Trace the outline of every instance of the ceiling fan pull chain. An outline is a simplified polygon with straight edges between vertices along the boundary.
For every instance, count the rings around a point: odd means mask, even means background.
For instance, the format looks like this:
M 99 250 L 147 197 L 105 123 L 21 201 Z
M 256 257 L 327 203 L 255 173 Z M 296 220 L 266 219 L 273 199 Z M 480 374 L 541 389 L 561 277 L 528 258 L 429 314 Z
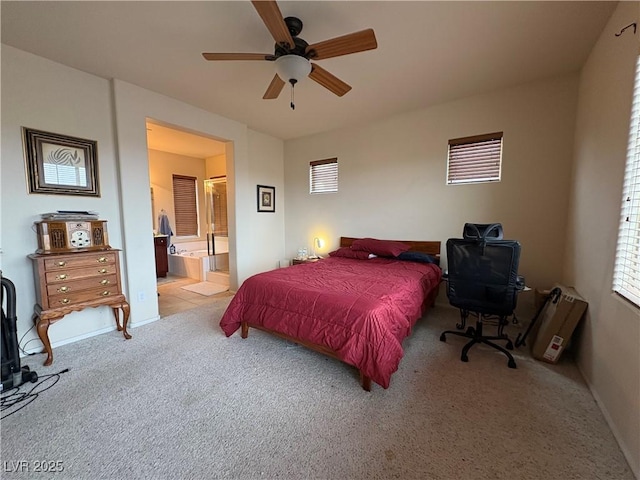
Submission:
M 295 110 L 294 97 L 294 91 L 295 83 L 297 83 L 297 81 L 296 79 L 292 79 L 290 80 L 291 86 L 291 99 L 290 106 L 292 110 Z

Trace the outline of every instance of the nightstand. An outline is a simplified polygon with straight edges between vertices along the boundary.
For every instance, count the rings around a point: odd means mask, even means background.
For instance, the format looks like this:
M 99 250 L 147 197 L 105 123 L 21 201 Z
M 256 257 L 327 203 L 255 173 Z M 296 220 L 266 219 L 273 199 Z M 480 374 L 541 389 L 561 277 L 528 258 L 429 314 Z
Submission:
M 296 258 L 292 259 L 292 265 L 297 265 L 299 264 L 312 263 L 316 262 L 321 259 L 319 258 L 315 258 L 299 259 Z

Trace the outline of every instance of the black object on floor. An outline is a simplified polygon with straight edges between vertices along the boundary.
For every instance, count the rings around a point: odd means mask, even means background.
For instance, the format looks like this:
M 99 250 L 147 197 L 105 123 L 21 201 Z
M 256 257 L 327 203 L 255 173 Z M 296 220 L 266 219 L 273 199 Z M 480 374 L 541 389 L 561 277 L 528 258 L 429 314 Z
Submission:
M 28 381 L 35 383 L 39 377 L 35 371 L 30 371 L 28 366 L 21 367 L 17 335 L 16 298 L 16 293 L 14 284 L 9 279 L 2 277 L 0 272 L 1 287 L 0 292 L 0 304 L 2 305 L 1 324 L 2 349 L 1 356 L 2 361 L 1 366 L 1 390 L 5 391 L 19 386 Z

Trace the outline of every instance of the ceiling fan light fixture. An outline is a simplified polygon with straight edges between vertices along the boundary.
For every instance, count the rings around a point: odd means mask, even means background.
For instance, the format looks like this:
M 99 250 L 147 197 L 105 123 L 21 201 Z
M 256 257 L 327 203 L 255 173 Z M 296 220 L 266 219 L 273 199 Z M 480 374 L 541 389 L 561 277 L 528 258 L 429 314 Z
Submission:
M 275 60 L 275 64 L 277 75 L 283 80 L 289 83 L 296 83 L 308 76 L 311 71 L 311 63 L 305 58 L 298 55 L 290 54 L 288 55 L 284 55 Z

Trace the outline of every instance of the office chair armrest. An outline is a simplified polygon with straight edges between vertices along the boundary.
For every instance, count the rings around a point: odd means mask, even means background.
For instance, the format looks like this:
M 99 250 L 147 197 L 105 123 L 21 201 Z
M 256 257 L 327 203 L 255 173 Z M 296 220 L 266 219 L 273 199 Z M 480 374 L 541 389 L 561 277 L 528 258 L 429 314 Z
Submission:
M 525 278 L 522 276 L 518 275 L 516 281 L 516 288 L 519 292 L 520 291 L 524 290 L 525 286 Z

